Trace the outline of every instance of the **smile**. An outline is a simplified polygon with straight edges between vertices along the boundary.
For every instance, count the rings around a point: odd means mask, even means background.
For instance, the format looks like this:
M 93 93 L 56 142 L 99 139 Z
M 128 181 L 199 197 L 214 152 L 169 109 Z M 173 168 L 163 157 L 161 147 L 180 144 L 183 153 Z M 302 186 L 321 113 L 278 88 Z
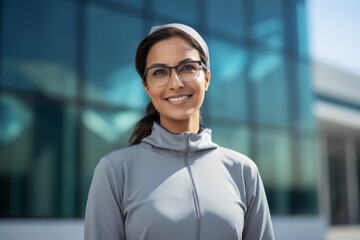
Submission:
M 184 96 L 174 97 L 170 97 L 166 99 L 168 101 L 172 103 L 178 103 L 188 99 L 192 96 L 190 95 L 182 95 Z

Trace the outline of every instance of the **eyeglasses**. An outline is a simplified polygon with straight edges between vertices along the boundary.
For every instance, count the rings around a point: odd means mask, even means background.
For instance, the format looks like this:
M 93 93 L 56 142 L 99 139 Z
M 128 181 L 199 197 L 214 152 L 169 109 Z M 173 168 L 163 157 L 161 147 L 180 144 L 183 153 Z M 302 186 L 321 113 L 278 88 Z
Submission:
M 150 67 L 145 69 L 143 76 L 143 79 L 147 78 L 152 84 L 156 86 L 161 87 L 167 84 L 170 78 L 171 74 L 171 69 L 175 69 L 178 78 L 183 81 L 188 82 L 193 81 L 197 79 L 201 70 L 208 68 L 200 61 L 189 61 L 175 66 L 168 66 L 161 64 L 156 64 Z

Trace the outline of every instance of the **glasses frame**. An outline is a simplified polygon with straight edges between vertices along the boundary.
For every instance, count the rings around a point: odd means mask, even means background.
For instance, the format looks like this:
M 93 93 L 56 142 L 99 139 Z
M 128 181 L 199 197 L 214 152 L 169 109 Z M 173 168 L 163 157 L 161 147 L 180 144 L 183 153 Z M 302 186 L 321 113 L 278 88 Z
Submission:
M 201 60 L 190 60 L 192 61 L 187 61 L 174 66 L 169 66 L 162 64 L 155 64 L 148 68 L 145 68 L 143 76 L 143 79 L 146 80 L 147 75 L 149 71 L 150 70 L 156 68 L 164 68 L 169 69 L 170 74 L 168 79 L 167 82 L 162 85 L 156 85 L 150 78 L 149 80 L 154 86 L 161 87 L 165 86 L 169 81 L 171 76 L 171 69 L 175 69 L 175 72 L 178 78 L 185 82 L 189 82 L 193 81 L 197 79 L 197 77 L 190 81 L 184 81 L 180 76 L 176 70 L 179 66 L 190 63 L 196 63 L 200 66 L 203 67 L 204 70 L 208 70 L 208 69 Z M 200 70 L 199 68 L 198 70 Z

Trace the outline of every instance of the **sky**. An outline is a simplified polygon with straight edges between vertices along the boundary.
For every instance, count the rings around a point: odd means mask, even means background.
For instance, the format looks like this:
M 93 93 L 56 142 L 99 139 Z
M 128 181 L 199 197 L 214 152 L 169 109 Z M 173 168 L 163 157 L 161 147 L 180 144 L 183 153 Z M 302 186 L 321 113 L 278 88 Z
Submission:
M 349 73 L 354 74 L 360 77 L 360 0 L 308 0 L 307 4 L 309 17 L 308 19 L 309 41 L 309 48 L 310 56 L 317 60 L 345 71 Z

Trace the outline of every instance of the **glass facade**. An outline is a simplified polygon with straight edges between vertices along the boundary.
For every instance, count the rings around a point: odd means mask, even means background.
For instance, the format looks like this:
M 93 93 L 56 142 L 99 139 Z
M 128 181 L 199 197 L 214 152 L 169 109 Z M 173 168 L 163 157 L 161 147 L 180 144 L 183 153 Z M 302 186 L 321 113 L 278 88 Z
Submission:
M 134 58 L 137 45 L 153 25 L 171 22 L 180 22 L 194 26 L 207 41 L 210 48 L 212 79 L 202 110 L 203 124 L 213 129 L 214 141 L 221 145 L 241 152 L 251 157 L 259 167 L 267 193 L 271 210 L 274 215 L 317 214 L 317 188 L 314 120 L 311 110 L 313 97 L 307 60 L 307 48 L 305 0 L 282 1 L 278 0 L 229 0 L 225 2 L 213 0 L 182 1 L 68 0 L 28 1 L 24 0 L 5 0 L 0 3 L 0 185 L 3 194 L 0 200 L 0 218 L 52 217 L 82 217 L 93 171 L 101 156 L 115 149 L 127 146 L 134 125 L 141 117 L 148 100 L 134 66 Z

